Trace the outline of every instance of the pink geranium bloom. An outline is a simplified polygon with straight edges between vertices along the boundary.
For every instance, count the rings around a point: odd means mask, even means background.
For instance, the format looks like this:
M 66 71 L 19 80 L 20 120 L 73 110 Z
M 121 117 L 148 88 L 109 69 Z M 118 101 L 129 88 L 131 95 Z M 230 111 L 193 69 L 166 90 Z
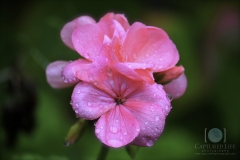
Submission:
M 64 43 L 71 48 L 77 51 L 84 59 L 74 61 L 66 66 L 62 72 L 62 70 L 56 71 L 59 75 L 62 74 L 63 80 L 69 83 L 73 83 L 74 84 L 78 82 L 77 73 L 81 72 L 83 69 L 82 65 L 95 61 L 99 56 L 107 58 L 110 65 L 124 66 L 119 68 L 129 67 L 144 80 L 152 84 L 154 83 L 153 73 L 160 72 L 164 72 L 174 67 L 179 59 L 179 55 L 175 46 L 166 33 L 161 29 L 155 27 L 147 26 L 136 21 L 131 27 L 127 20 L 123 15 L 119 14 L 108 13 L 100 19 L 100 20 L 97 24 L 90 16 L 82 16 L 66 24 L 61 31 L 61 36 Z M 186 89 L 187 82 L 183 81 Z M 174 86 L 174 80 L 170 86 Z M 182 92 L 183 90 L 177 92 Z
M 99 119 L 96 124 L 95 133 L 101 142 L 111 147 L 115 147 L 116 148 L 131 144 L 139 146 L 152 146 L 159 137 L 164 129 L 165 119 L 171 109 L 170 101 L 165 92 L 162 85 L 154 83 L 152 85 L 143 81 L 133 74 L 131 78 L 119 72 L 117 67 L 110 68 L 102 65 L 102 61 L 95 64 L 93 62 L 91 69 L 83 74 L 79 74 L 79 78 L 81 78 L 85 81 L 80 82 L 76 85 L 72 94 L 72 99 L 71 103 L 74 110 L 78 117 L 89 120 Z M 131 74 L 132 70 L 128 68 L 124 68 L 125 72 Z

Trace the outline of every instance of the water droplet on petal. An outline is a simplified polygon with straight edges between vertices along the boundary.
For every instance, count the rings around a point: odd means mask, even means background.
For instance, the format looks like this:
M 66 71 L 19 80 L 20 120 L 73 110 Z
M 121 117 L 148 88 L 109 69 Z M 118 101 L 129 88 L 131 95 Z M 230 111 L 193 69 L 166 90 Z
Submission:
M 137 55 L 135 54 L 133 55 L 134 59 L 137 59 Z
M 107 74 L 110 78 L 112 76 L 112 72 L 111 69 L 108 68 L 107 73 Z
M 95 131 L 96 133 L 100 133 L 101 130 L 100 129 L 96 129 Z
M 141 129 L 137 128 L 136 131 L 139 132 L 140 130 Z
M 118 129 L 116 127 L 112 126 L 111 125 L 110 130 L 112 133 L 117 133 L 118 131 Z
M 93 76 L 92 75 L 88 75 L 90 76 L 88 77 L 91 82 L 93 80 Z
M 97 81 L 94 81 L 93 84 L 96 85 L 98 84 Z
M 152 146 L 154 142 L 152 140 L 148 140 L 146 144 L 148 146 Z
M 76 114 L 75 117 L 78 118 L 79 118 L 78 114 Z
M 79 103 L 77 102 L 74 104 L 77 106 L 79 106 Z
M 68 83 L 69 81 L 66 77 L 64 80 L 65 83 Z
M 172 96 L 173 95 L 167 94 L 167 97 L 171 102 L 173 98 Z
M 156 116 L 155 119 L 155 121 L 159 121 L 160 117 L 159 119 L 159 116 Z

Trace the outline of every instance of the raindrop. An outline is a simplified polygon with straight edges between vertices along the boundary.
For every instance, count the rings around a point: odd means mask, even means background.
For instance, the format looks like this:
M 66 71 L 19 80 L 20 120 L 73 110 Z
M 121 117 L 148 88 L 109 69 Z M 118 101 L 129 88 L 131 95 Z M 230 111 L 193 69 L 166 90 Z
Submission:
M 112 72 L 111 69 L 108 68 L 107 73 L 107 74 L 110 78 L 112 76 Z
M 171 102 L 173 98 L 172 96 L 173 95 L 167 94 L 167 98 L 168 97 Z
M 137 55 L 135 54 L 133 55 L 134 59 L 137 59 Z
M 116 127 L 112 126 L 111 125 L 110 130 L 112 133 L 117 133 L 118 131 L 118 129 Z
M 64 80 L 65 83 L 68 83 L 69 81 L 66 77 Z
M 155 121 L 159 121 L 160 117 L 159 119 L 159 116 L 156 116 L 155 119 Z
M 75 117 L 78 118 L 79 118 L 78 114 L 76 114 Z
M 97 81 L 94 81 L 93 84 L 96 85 L 98 84 Z
M 74 77 L 73 76 L 72 81 L 76 81 L 77 79 L 78 78 Z
M 100 133 L 101 130 L 100 129 L 96 129 L 95 133 L 96 131 L 96 133 Z
M 88 77 L 91 82 L 93 80 L 93 76 L 92 75 L 88 75 L 90 76 Z
M 152 146 L 154 142 L 152 140 L 148 140 L 146 144 L 148 146 Z
M 75 113 L 78 114 L 78 112 L 79 114 L 78 109 L 74 109 Z

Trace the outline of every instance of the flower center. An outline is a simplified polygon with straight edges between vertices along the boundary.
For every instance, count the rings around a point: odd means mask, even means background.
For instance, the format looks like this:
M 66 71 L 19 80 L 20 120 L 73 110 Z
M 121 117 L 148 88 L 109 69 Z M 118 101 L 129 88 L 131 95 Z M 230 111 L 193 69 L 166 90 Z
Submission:
M 126 99 L 119 96 L 118 95 L 115 99 L 115 101 L 117 105 L 122 104 L 126 101 Z

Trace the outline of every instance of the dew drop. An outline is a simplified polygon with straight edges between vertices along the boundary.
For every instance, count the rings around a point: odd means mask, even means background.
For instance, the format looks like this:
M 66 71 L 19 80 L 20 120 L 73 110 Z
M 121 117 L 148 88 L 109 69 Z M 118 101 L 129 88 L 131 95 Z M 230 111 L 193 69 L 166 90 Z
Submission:
M 66 77 L 64 80 L 65 83 L 68 83 L 69 81 Z
M 98 84 L 97 81 L 94 81 L 93 84 L 96 85 Z
M 111 69 L 108 68 L 107 72 L 107 76 L 111 77 L 112 76 L 112 72 Z
M 96 129 L 95 133 L 96 131 L 96 133 L 100 133 L 101 130 L 100 129 Z
M 75 113 L 78 114 L 78 112 L 79 114 L 78 109 L 74 109 Z
M 88 77 L 91 82 L 93 80 L 93 76 L 92 75 L 88 75 L 90 76 Z
M 78 114 L 76 114 L 75 117 L 78 118 L 79 118 Z
M 171 96 L 173 95 L 167 94 L 168 99 L 171 101 L 172 101 L 173 97 Z
M 118 131 L 118 129 L 116 127 L 112 126 L 111 125 L 110 130 L 112 133 L 117 133 Z
M 134 59 L 137 59 L 137 55 L 135 54 L 133 55 Z
M 154 142 L 152 140 L 148 140 L 146 144 L 148 146 L 152 146 Z

